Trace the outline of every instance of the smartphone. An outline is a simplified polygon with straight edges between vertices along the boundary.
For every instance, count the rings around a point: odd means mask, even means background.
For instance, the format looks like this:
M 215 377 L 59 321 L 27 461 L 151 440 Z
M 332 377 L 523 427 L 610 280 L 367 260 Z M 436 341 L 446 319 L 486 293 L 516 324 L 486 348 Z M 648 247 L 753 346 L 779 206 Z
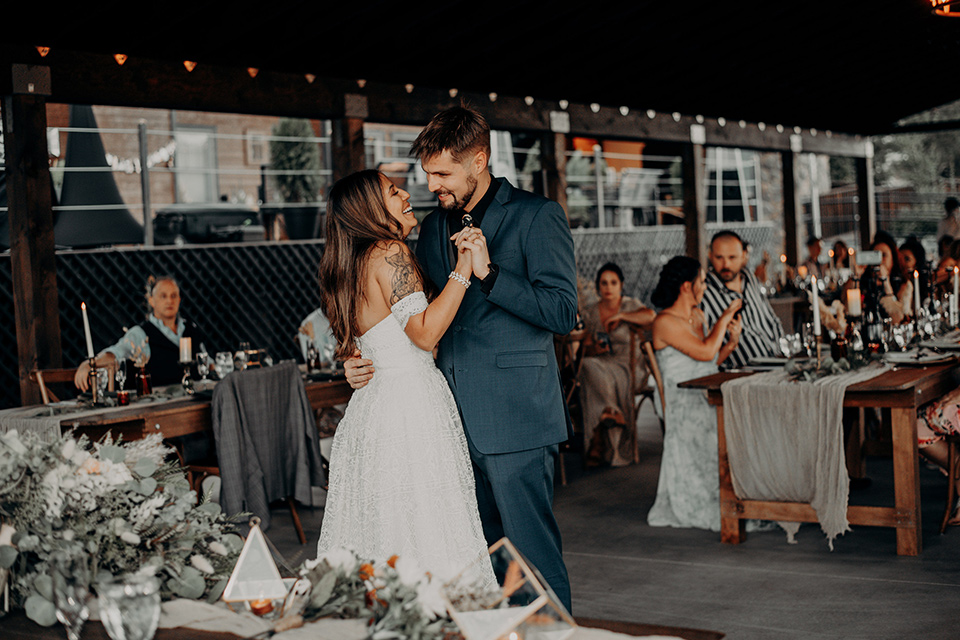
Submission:
M 865 267 L 872 266 L 879 266 L 882 262 L 882 255 L 880 251 L 871 250 L 869 251 L 861 251 L 856 254 L 856 260 L 857 264 Z

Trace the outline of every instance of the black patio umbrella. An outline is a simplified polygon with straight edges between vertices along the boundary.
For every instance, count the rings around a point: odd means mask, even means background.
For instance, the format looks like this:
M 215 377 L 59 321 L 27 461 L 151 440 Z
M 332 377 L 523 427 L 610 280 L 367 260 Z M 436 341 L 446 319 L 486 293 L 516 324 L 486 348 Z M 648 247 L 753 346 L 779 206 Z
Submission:
M 54 232 L 56 245 L 74 247 L 89 247 L 116 244 L 135 244 L 143 241 L 143 227 L 133 217 L 127 208 L 114 208 L 66 209 L 55 213 Z M 106 172 L 65 173 L 60 200 L 60 207 L 124 205 L 112 173 Z M 66 144 L 65 167 L 108 167 L 100 134 L 70 131 Z M 97 127 L 92 107 L 73 105 L 70 110 L 70 128 L 93 129 Z

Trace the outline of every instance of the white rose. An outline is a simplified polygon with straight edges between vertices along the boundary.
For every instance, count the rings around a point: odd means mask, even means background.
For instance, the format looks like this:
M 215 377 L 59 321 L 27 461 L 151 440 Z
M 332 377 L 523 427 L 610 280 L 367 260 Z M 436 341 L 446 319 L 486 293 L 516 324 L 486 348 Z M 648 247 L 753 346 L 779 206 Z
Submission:
M 76 441 L 71 438 L 65 441 L 61 451 L 62 458 L 69 460 L 73 455 L 76 449 Z
M 401 556 L 396 560 L 395 567 L 399 578 L 405 585 L 414 586 L 423 579 L 424 573 L 420 568 L 416 560 L 409 556 Z
M 191 565 L 195 568 L 204 573 L 210 574 L 214 574 L 214 569 L 208 559 L 200 555 L 193 555 L 190 560 Z
M 14 452 L 20 455 L 25 455 L 28 451 L 21 441 L 17 430 L 12 430 L 2 437 L 3 443 Z
M 65 541 L 69 542 L 74 540 L 76 534 L 74 530 L 70 529 L 63 530 L 62 536 Z
M 441 593 L 439 580 L 432 579 L 428 581 L 424 580 L 417 586 L 417 600 L 425 616 L 431 620 L 436 618 L 445 614 L 446 610 L 446 603 Z
M 357 568 L 358 560 L 353 551 L 341 548 L 330 550 L 318 557 L 318 560 L 325 560 L 331 568 L 340 570 L 345 573 L 351 573 Z
M 224 556 L 228 555 L 228 551 L 226 547 L 221 543 L 217 541 L 209 543 L 209 548 L 211 552 L 218 554 L 216 555 Z

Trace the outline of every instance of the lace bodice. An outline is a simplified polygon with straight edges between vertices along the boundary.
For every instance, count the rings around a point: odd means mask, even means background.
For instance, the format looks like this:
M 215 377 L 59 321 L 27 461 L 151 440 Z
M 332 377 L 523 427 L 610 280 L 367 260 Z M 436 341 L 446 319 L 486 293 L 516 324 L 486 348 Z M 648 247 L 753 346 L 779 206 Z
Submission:
M 424 365 L 434 366 L 431 352 L 422 350 L 411 341 L 403 330 L 411 317 L 424 311 L 429 306 L 424 292 L 415 292 L 402 299 L 392 306 L 390 314 L 356 340 L 364 358 L 372 359 L 377 372 L 404 369 Z

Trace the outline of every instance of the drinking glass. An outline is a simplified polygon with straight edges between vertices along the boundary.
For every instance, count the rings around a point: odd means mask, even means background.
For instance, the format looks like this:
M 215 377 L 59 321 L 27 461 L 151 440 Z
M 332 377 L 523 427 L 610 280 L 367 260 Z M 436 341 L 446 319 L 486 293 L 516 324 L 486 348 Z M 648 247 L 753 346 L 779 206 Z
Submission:
M 108 368 L 104 367 L 98 369 L 97 380 L 98 391 L 99 393 L 98 397 L 102 400 L 105 396 L 109 383 L 110 372 Z
M 117 384 L 116 391 L 122 390 L 127 379 L 126 359 L 120 359 L 117 363 L 117 368 L 115 374 L 115 380 Z
M 234 365 L 237 370 L 244 370 L 247 366 L 249 359 L 248 352 L 250 349 L 250 344 L 247 342 L 241 342 L 239 348 L 234 357 Z
M 218 352 L 215 357 L 215 364 L 218 375 L 221 380 L 234 370 L 233 354 L 229 352 Z
M 79 640 L 82 627 L 89 614 L 87 603 L 89 593 L 90 571 L 90 562 L 88 557 L 75 557 L 61 556 L 52 561 L 51 572 L 54 600 L 57 618 L 64 626 L 69 640 Z
M 206 381 L 209 370 L 208 354 L 204 351 L 202 351 L 197 354 L 197 369 L 202 381 Z
M 101 620 L 111 640 L 151 640 L 156 632 L 160 616 L 160 583 L 156 577 L 137 575 L 117 576 L 97 584 L 98 600 L 100 608 Z

